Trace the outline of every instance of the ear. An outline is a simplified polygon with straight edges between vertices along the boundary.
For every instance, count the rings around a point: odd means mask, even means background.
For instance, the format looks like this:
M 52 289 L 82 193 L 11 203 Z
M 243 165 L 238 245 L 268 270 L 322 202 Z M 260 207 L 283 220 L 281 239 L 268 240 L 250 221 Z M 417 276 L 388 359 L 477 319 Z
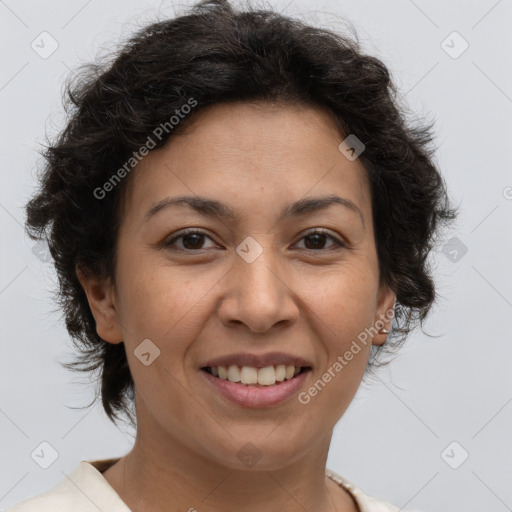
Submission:
M 107 279 L 99 277 L 88 271 L 83 272 L 79 267 L 76 267 L 76 274 L 86 294 L 90 308 L 96 322 L 96 329 L 99 336 L 104 340 L 110 343 L 117 344 L 123 342 L 123 333 L 118 318 L 116 307 L 114 288 L 110 278 Z
M 384 285 L 380 287 L 377 306 L 377 313 L 374 322 L 375 330 L 378 331 L 373 338 L 372 343 L 374 345 L 383 345 L 390 333 L 381 333 L 380 330 L 383 329 L 390 331 L 394 315 L 394 308 L 396 300 L 396 294 L 387 286 Z

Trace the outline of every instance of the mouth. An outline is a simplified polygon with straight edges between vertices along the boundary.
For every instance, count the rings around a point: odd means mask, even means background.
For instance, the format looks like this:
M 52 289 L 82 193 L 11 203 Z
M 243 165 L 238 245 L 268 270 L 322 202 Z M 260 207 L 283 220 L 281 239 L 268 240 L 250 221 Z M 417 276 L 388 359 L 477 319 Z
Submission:
M 312 370 L 311 366 L 301 367 L 280 365 L 261 368 L 249 367 L 239 367 L 231 364 L 229 367 L 222 366 L 216 367 L 202 367 L 200 372 L 212 387 L 207 389 L 213 390 L 215 394 L 238 406 L 249 408 L 275 407 L 289 400 L 299 392 Z
M 301 374 L 313 369 L 309 366 L 279 365 L 268 366 L 261 368 L 246 366 L 231 365 L 227 366 L 202 367 L 201 370 L 206 372 L 216 378 L 243 385 L 256 387 L 277 385 L 290 380 Z

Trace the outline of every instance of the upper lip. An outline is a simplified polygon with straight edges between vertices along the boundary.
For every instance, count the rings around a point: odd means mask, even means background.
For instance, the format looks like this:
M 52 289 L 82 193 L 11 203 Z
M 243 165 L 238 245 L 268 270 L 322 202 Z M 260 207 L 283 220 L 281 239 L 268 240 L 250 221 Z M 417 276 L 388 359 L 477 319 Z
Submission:
M 293 365 L 297 367 L 312 367 L 311 363 L 302 357 L 282 352 L 272 352 L 264 354 L 246 353 L 236 353 L 217 357 L 210 359 L 204 364 L 201 365 L 201 368 L 208 367 L 214 367 L 235 365 L 240 367 L 245 366 L 260 368 L 278 365 Z

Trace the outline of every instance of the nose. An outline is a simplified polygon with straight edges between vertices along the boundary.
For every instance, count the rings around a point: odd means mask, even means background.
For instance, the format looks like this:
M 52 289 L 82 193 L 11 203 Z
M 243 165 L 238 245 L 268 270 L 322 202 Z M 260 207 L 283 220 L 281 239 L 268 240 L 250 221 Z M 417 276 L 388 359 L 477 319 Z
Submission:
M 247 261 L 237 253 L 231 270 L 226 277 L 225 286 L 225 294 L 218 310 L 219 317 L 224 324 L 231 327 L 235 324 L 245 324 L 253 333 L 262 333 L 266 332 L 276 325 L 291 325 L 296 322 L 300 315 L 298 298 L 295 292 L 290 270 L 286 268 L 286 263 L 280 260 L 279 255 L 272 253 L 271 243 L 265 244 L 262 236 L 254 236 L 262 249 L 261 254 L 252 262 Z

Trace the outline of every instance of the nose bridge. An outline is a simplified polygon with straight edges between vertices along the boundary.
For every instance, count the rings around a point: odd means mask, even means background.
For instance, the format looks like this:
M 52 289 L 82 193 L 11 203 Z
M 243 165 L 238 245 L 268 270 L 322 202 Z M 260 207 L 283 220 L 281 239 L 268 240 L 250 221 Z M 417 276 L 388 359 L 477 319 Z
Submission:
M 268 234 L 256 234 L 247 237 L 240 243 L 236 250 L 238 256 L 235 263 L 236 272 L 240 280 L 241 285 L 246 284 L 252 291 L 254 295 L 258 293 L 270 293 L 272 299 L 277 299 L 277 295 L 282 283 L 275 274 L 279 272 L 278 257 L 275 253 L 272 235 Z
M 236 249 L 237 254 L 230 277 L 228 297 L 221 309 L 224 321 L 240 321 L 244 323 L 254 331 L 265 331 L 276 323 L 285 319 L 290 320 L 298 316 L 297 307 L 287 286 L 284 266 L 280 264 L 280 259 L 274 248 L 272 235 L 266 234 L 261 235 L 256 234 L 243 240 Z

